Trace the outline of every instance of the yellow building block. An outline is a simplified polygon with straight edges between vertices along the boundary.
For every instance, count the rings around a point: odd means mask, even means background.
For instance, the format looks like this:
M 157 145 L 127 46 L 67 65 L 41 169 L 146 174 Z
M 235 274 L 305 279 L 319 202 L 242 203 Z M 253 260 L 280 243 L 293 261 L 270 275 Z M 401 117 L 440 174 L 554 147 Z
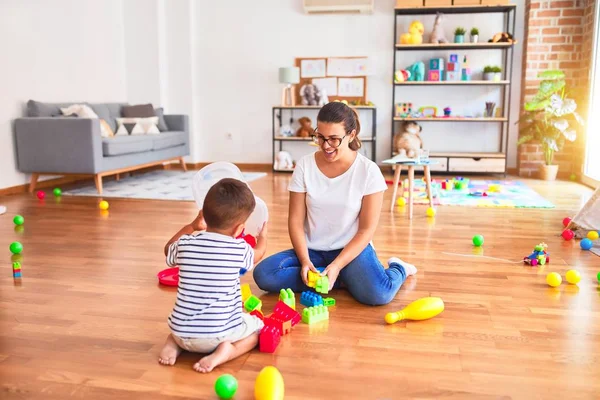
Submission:
M 316 287 L 316 284 L 319 277 L 320 279 L 320 274 L 314 272 L 310 270 L 308 272 L 308 286 L 311 287 Z
M 251 289 L 249 284 L 242 284 L 241 287 L 242 302 L 244 302 L 245 303 L 248 298 L 252 295 Z

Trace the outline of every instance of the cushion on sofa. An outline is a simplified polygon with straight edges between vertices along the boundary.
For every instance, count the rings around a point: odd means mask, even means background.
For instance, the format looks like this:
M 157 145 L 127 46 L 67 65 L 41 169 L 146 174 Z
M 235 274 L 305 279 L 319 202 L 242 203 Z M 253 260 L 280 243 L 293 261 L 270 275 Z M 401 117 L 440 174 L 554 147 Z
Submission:
M 151 151 L 154 144 L 152 139 L 156 136 L 148 135 L 139 135 L 135 136 L 115 136 L 111 138 L 107 138 L 102 141 L 103 156 L 116 156 L 126 154 L 137 153 Z
M 27 117 L 57 117 L 62 116 L 61 108 L 65 108 L 77 102 L 61 103 L 48 103 L 29 100 L 27 103 Z
M 185 144 L 188 136 L 187 132 L 179 131 L 169 131 L 165 132 L 162 132 L 158 135 L 152 136 L 153 142 L 153 150 L 159 150 L 179 146 Z
M 128 105 L 122 108 L 121 113 L 122 117 L 129 118 L 144 118 L 157 116 L 156 115 L 154 108 L 151 104 L 140 104 L 138 105 Z
M 164 109 L 161 107 L 155 109 L 156 116 L 158 116 L 159 117 L 158 128 L 161 132 L 169 131 L 169 129 L 166 123 L 164 116 Z

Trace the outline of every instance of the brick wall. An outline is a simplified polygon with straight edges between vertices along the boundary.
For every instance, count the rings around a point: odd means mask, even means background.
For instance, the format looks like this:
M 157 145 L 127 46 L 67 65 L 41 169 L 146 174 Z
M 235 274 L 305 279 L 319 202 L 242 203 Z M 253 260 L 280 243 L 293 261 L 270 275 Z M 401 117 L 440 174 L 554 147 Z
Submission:
M 559 69 L 565 72 L 567 79 L 567 87 L 571 92 L 570 97 L 574 97 L 578 104 L 578 110 L 585 116 L 589 84 L 589 73 L 591 62 L 593 23 L 595 0 L 526 0 L 525 29 L 523 61 L 522 90 L 521 104 L 530 99 L 537 91 L 539 81 L 536 77 L 539 72 L 549 69 Z M 564 177 L 574 173 L 578 175 L 582 169 L 584 140 L 581 134 L 575 143 L 567 143 L 563 151 L 555 154 L 555 162 L 560 165 L 559 174 Z M 532 143 L 520 146 L 518 153 L 518 171 L 520 176 L 535 177 L 539 168 L 544 162 L 541 145 Z

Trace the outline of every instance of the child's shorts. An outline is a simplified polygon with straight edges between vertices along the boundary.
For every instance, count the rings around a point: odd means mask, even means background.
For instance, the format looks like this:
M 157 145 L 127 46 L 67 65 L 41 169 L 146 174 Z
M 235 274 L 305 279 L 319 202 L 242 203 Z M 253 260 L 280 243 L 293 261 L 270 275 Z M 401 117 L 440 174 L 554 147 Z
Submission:
M 181 338 L 173 334 L 173 338 L 179 347 L 190 352 L 201 353 L 212 353 L 220 343 L 228 341 L 233 343 L 243 339 L 261 330 L 264 325 L 263 321 L 256 316 L 243 313 L 242 316 L 243 322 L 235 330 L 224 336 L 207 338 Z

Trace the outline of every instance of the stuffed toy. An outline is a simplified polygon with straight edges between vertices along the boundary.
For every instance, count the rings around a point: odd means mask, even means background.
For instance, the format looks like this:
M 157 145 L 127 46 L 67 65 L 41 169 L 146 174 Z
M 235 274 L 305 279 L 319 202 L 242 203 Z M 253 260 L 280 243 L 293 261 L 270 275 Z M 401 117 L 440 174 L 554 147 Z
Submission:
M 438 44 L 443 43 L 448 43 L 448 41 L 445 37 L 443 30 L 442 23 L 442 15 L 441 13 L 437 13 L 436 18 L 434 23 L 434 27 L 430 38 L 430 43 Z
M 394 79 L 395 83 L 399 83 L 403 82 L 408 81 L 410 80 L 411 74 L 409 71 L 405 70 L 397 70 L 394 75 Z
M 312 122 L 310 118 L 306 117 L 303 117 L 298 120 L 300 127 L 296 132 L 296 136 L 299 137 L 307 137 L 311 136 L 314 130 L 311 125 L 312 125 Z
M 306 84 L 301 87 L 300 91 L 300 95 L 302 98 L 302 105 L 314 105 L 314 106 L 318 105 L 321 97 L 320 91 L 316 85 L 310 84 Z
M 277 170 L 290 170 L 294 168 L 294 164 L 290 153 L 285 151 L 280 151 L 277 155 L 277 156 L 274 163 L 274 169 Z
M 406 70 L 410 73 L 408 80 L 411 81 L 423 81 L 424 79 L 425 67 L 423 62 L 417 62 L 406 68 Z
M 421 44 L 423 41 L 423 37 L 424 29 L 423 24 L 419 21 L 413 21 L 409 27 L 408 33 L 403 33 L 400 37 L 400 44 Z
M 319 106 L 322 106 L 330 102 L 329 101 L 329 100 L 325 89 L 321 89 L 320 92 L 320 97 L 318 103 Z
M 422 150 L 423 144 L 419 134 L 423 128 L 414 121 L 408 121 L 403 124 L 402 131 L 394 135 L 393 145 L 394 151 L 397 154 L 411 158 L 414 158 L 418 156 L 421 148 Z
M 501 32 L 494 35 L 493 38 L 488 41 L 488 42 L 493 43 L 509 43 L 516 44 L 517 42 L 510 33 L 505 32 Z

